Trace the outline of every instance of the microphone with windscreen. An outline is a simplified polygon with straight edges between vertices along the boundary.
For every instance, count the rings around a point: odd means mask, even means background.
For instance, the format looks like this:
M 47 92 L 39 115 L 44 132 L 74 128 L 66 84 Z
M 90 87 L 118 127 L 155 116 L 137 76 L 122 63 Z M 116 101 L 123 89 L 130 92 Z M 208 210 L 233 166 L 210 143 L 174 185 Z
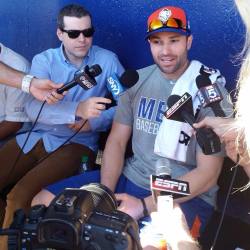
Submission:
M 120 77 L 120 81 L 125 88 L 129 88 L 136 83 L 139 79 L 139 75 L 137 71 L 132 69 L 127 69 Z
M 57 93 L 62 94 L 63 92 L 68 90 L 77 85 L 80 85 L 83 89 L 88 90 L 92 88 L 97 84 L 95 78 L 96 76 L 100 75 L 102 71 L 101 67 L 97 64 L 94 65 L 90 67 L 88 65 L 83 69 L 76 72 L 73 80 L 63 85 L 61 88 L 57 89 Z
M 128 69 L 119 77 L 118 78 L 116 74 L 112 74 L 107 80 L 107 87 L 110 92 L 112 95 L 114 100 L 117 102 L 121 93 L 122 93 L 127 89 L 131 87 L 135 84 L 136 84 L 139 78 L 139 75 L 137 71 L 136 70 Z
M 186 93 L 185 92 L 183 96 L 175 95 L 170 95 L 167 101 L 167 104 L 169 108 L 165 113 L 166 118 L 168 119 L 175 120 L 181 122 L 186 122 L 192 126 L 193 128 L 193 123 L 195 123 L 195 118 L 193 113 L 193 109 L 192 98 L 190 94 Z
M 166 179 L 171 179 L 171 170 L 169 160 L 165 158 L 161 158 L 156 161 L 156 165 L 155 174 L 158 176 L 160 176 Z
M 211 128 L 201 128 L 197 129 L 192 126 L 195 122 L 195 118 L 193 113 L 193 109 L 192 98 L 190 94 L 186 93 L 185 92 L 183 96 L 175 95 L 171 95 L 168 99 L 167 104 L 169 108 L 165 113 L 166 118 L 168 119 L 175 120 L 181 122 L 187 122 L 196 132 L 196 139 L 204 154 L 208 155 L 213 154 L 220 152 L 221 148 L 221 145 L 219 137 L 216 134 Z
M 212 84 L 212 83 L 208 76 L 204 75 L 198 75 L 196 78 L 196 84 L 198 89 L 199 89 L 198 93 L 198 97 L 203 108 L 210 107 L 213 111 L 215 115 L 221 117 L 225 117 L 225 114 L 220 105 L 220 103 L 223 99 L 223 96 L 216 82 Z
M 159 199 L 162 201 L 165 200 L 164 202 L 167 201 L 163 198 L 158 197 L 165 196 L 171 196 L 171 199 L 167 199 L 169 203 L 173 202 L 170 200 L 178 198 L 183 197 L 190 195 L 189 185 L 188 182 L 171 178 L 171 169 L 169 160 L 166 158 L 161 158 L 156 161 L 155 175 L 151 175 L 151 190 L 153 198 L 155 203 L 158 203 Z

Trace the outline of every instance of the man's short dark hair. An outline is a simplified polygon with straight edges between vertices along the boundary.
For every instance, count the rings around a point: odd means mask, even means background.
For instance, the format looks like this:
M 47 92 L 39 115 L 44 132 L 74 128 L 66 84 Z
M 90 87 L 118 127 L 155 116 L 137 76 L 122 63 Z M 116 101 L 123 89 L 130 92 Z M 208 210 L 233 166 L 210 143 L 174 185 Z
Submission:
M 71 4 L 63 7 L 60 11 L 57 18 L 57 24 L 58 28 L 63 29 L 64 29 L 64 16 L 75 17 L 80 18 L 85 16 L 89 16 L 91 20 L 91 15 L 89 11 L 84 8 L 83 6 L 75 4 Z

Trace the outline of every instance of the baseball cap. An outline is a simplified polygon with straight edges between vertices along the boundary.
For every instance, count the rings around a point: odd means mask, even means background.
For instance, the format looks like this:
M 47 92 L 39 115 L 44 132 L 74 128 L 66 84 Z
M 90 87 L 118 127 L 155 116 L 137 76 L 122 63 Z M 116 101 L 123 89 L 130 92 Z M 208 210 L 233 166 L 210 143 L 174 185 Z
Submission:
M 184 35 L 189 36 L 191 33 L 189 22 L 186 15 L 185 11 L 181 8 L 172 6 L 165 6 L 155 11 L 148 17 L 147 24 L 147 31 L 146 38 L 147 38 L 153 34 L 159 32 L 175 32 Z

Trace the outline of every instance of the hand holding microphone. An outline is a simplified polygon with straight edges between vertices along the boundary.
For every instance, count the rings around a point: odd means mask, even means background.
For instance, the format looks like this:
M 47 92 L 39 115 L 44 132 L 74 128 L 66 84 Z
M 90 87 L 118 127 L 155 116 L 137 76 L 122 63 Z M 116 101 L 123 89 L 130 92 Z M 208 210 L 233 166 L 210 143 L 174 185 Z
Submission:
M 183 96 L 175 95 L 171 95 L 168 99 L 167 103 L 170 108 L 166 111 L 165 115 L 167 119 L 170 119 L 182 122 L 187 122 L 192 127 L 196 130 L 196 137 L 197 141 L 201 148 L 204 154 L 208 155 L 212 154 L 217 153 L 221 150 L 219 137 L 215 134 L 213 130 L 209 128 L 202 128 L 196 129 L 193 125 L 195 122 L 195 118 L 193 114 L 192 99 L 191 95 L 187 94 L 186 92 Z
M 160 179 L 154 179 L 154 176 L 151 176 L 151 187 L 153 198 L 156 205 L 157 203 L 157 211 L 160 213 L 169 213 L 173 208 L 173 195 L 169 192 L 165 192 L 161 190 L 156 189 L 157 183 Z M 156 178 L 161 178 L 160 182 L 164 182 L 166 180 L 171 180 L 171 169 L 169 165 L 169 160 L 165 158 L 161 158 L 156 161 Z
M 126 89 L 134 85 L 138 80 L 139 76 L 136 70 L 126 70 L 119 78 L 114 74 L 108 78 L 107 83 L 107 87 L 112 94 L 114 99 L 117 101 L 121 93 Z M 80 102 L 77 108 L 76 115 L 78 117 L 80 117 L 85 120 L 96 117 L 100 116 L 101 112 L 106 109 L 106 104 L 111 104 L 111 100 L 107 98 L 101 97 L 92 97 L 85 101 Z M 84 71 L 76 72 L 74 79 L 69 83 L 65 84 L 59 91 L 60 92 L 64 91 L 79 84 L 86 90 L 92 88 L 96 83 L 94 77 L 101 73 L 101 69 L 99 65 L 94 65 L 91 67 L 85 67 Z
M 86 120 L 92 118 L 94 118 L 100 116 L 101 112 L 106 108 L 105 104 L 110 104 L 111 102 L 111 100 L 107 98 L 101 97 L 92 97 L 84 101 L 80 102 L 77 108 L 76 112 L 76 116 L 81 117 L 81 118 Z
M 202 120 L 193 124 L 194 128 L 198 129 L 203 127 L 210 128 L 220 137 L 222 143 L 227 136 L 227 133 L 233 130 L 238 130 L 237 121 L 233 118 L 229 118 L 215 117 L 207 116 Z
M 176 180 L 171 178 L 171 171 L 169 159 L 161 158 L 156 161 L 155 171 L 155 175 L 151 175 L 151 186 L 152 194 L 157 204 L 157 212 L 151 212 L 151 222 L 147 224 L 144 228 L 142 228 L 140 236 L 143 249 L 168 249 L 175 245 L 176 245 L 176 233 L 180 231 L 183 227 L 183 224 L 176 232 L 175 227 L 178 221 L 178 226 L 184 222 L 185 224 L 184 216 L 179 209 L 178 218 L 173 205 L 173 198 L 182 197 L 190 194 L 189 187 L 188 183 L 180 180 Z M 157 247 L 153 248 L 147 246 Z

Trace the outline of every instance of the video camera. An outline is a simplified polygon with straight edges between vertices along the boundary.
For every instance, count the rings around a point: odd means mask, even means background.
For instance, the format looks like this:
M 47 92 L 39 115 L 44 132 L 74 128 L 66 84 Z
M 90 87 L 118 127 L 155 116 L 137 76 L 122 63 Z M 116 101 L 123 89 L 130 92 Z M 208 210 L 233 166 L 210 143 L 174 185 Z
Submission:
M 22 210 L 17 210 L 12 224 L 10 229 L 2 230 L 1 235 L 8 235 L 8 249 L 13 250 L 19 250 L 23 248 L 31 250 L 45 248 L 79 250 L 85 249 L 92 250 L 100 250 L 104 249 L 115 250 L 125 250 L 130 249 L 137 250 L 141 249 L 139 242 L 139 232 L 137 222 L 130 216 L 122 212 L 117 210 L 117 203 L 114 194 L 106 187 L 100 184 L 93 183 L 82 187 L 81 189 L 66 189 L 56 197 L 54 199 L 49 206 L 39 205 L 32 207 L 27 218 Z

